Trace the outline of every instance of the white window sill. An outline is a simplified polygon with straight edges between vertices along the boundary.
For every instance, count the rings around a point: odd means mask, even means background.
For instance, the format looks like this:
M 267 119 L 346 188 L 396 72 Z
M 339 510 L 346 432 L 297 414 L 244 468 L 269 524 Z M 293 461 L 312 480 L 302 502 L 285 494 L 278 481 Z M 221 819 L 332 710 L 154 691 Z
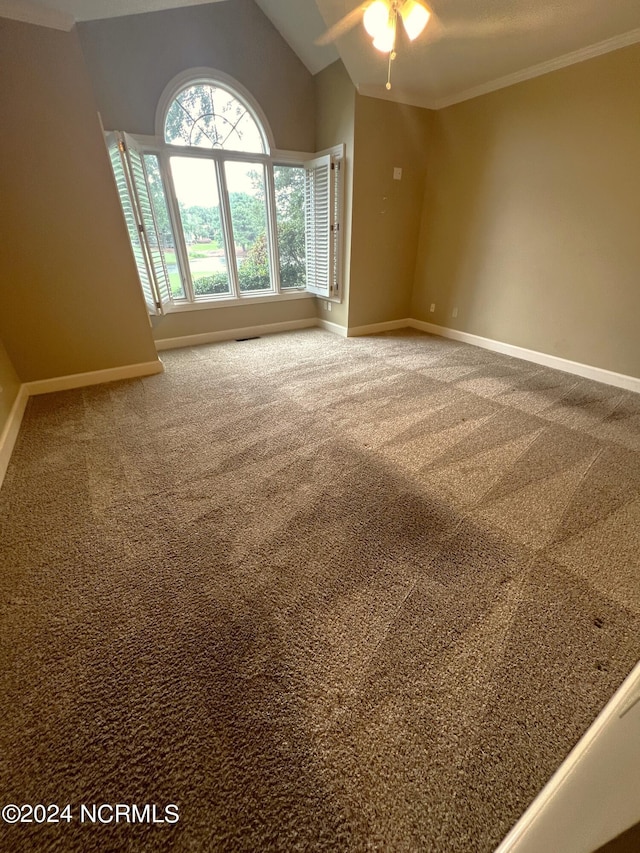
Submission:
M 315 298 L 314 294 L 304 291 L 295 290 L 290 293 L 282 293 L 278 294 L 272 293 L 265 294 L 245 295 L 241 297 L 221 297 L 201 298 L 195 302 L 177 302 L 166 304 L 163 309 L 165 314 L 233 306 L 270 302 Z

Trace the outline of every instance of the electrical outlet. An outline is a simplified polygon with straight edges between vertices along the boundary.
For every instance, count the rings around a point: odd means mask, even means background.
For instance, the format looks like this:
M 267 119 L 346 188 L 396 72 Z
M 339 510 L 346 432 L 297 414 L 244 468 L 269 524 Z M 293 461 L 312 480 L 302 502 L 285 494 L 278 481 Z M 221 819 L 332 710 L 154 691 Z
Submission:
M 430 307 L 430 312 L 432 313 L 434 312 L 436 307 L 435 303 L 432 303 Z
M 396 180 L 400 181 L 402 177 L 402 168 L 400 167 L 394 167 L 393 174 L 393 179 Z
M 452 312 L 452 317 L 455 318 L 458 316 L 458 309 L 459 308 L 455 307 Z
M 331 302 L 327 301 L 326 305 L 328 313 L 329 312 L 331 312 L 332 308 Z

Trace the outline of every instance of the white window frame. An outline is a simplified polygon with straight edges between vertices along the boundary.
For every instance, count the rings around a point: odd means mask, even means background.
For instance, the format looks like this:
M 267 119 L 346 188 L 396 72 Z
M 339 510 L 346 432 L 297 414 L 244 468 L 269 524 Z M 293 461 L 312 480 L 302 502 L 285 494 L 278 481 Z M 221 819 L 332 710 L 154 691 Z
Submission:
M 214 69 L 200 68 L 184 72 L 172 80 L 162 93 L 156 114 L 156 136 L 148 136 L 112 132 L 106 136 L 122 139 L 143 155 L 156 155 L 164 189 L 174 240 L 176 260 L 183 284 L 185 297 L 174 297 L 170 289 L 155 287 L 153 305 L 147 297 L 150 313 L 167 313 L 257 302 L 306 298 L 317 296 L 336 302 L 341 301 L 342 259 L 342 236 L 340 226 L 343 210 L 343 190 L 342 181 L 345 159 L 345 145 L 339 145 L 316 154 L 275 150 L 271 132 L 266 118 L 248 91 L 232 78 Z M 217 177 L 221 216 L 231 293 L 197 296 L 194 291 L 184 233 L 170 166 L 171 156 L 205 159 L 214 163 Z M 167 113 L 176 96 L 188 86 L 202 83 L 221 86 L 236 96 L 247 109 L 261 131 L 265 153 L 244 152 L 168 144 L 164 140 L 164 125 Z M 239 287 L 236 258 L 233 244 L 232 223 L 224 164 L 232 161 L 259 164 L 264 168 L 268 250 L 270 266 L 270 289 L 242 292 Z M 274 177 L 275 166 L 299 167 L 306 169 L 305 192 L 305 243 L 307 250 L 307 284 L 300 288 L 281 288 Z M 328 189 L 320 204 L 307 189 L 318 176 Z M 316 228 L 314 241 L 310 236 L 310 223 L 316 224 L 320 215 L 328 227 L 325 234 Z M 317 242 L 322 243 L 323 261 L 319 265 L 309 256 Z M 324 274 L 320 277 L 314 272 L 321 266 Z M 145 252 L 150 258 L 150 248 Z

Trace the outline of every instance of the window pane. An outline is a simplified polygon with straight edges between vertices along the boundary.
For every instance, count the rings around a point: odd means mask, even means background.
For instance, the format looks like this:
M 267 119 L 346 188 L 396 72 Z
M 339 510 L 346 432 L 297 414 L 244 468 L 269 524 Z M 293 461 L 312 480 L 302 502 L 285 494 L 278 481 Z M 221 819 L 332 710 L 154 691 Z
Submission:
M 268 249 L 264 167 L 260 164 L 233 162 L 226 162 L 225 167 L 231 214 L 240 292 L 271 290 L 269 253 Z
M 214 161 L 183 157 L 171 157 L 170 161 L 173 180 L 180 211 L 183 231 L 187 247 L 190 272 L 196 297 L 217 294 L 230 294 L 231 290 L 225 253 L 220 211 L 219 195 Z
M 294 166 L 274 166 L 274 173 L 276 209 L 281 288 L 304 288 L 306 283 L 304 202 L 305 196 L 305 168 Z
M 174 145 L 191 146 L 260 153 L 265 153 L 263 137 L 256 122 L 245 106 L 230 92 L 221 87 L 203 83 L 190 86 L 178 94 L 168 110 L 165 122 L 165 141 Z
M 148 181 L 148 187 L 157 227 L 159 242 L 159 248 L 162 254 L 169 278 L 172 296 L 176 298 L 185 299 L 185 293 L 176 258 L 175 243 L 159 167 L 158 156 L 151 154 L 145 154 L 144 160 Z

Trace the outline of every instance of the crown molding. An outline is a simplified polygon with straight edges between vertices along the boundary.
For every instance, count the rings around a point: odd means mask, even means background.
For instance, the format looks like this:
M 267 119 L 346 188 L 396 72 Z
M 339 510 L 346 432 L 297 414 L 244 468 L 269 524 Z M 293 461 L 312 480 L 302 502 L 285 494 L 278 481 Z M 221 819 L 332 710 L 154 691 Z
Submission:
M 595 44 L 572 52 L 548 61 L 530 67 L 516 73 L 499 78 L 447 98 L 440 99 L 431 105 L 432 109 L 438 110 L 502 89 L 599 56 L 640 42 L 640 27 Z
M 76 23 L 73 16 L 62 11 L 43 6 L 33 0 L 0 0 L 0 18 L 6 18 L 40 26 L 66 31 L 70 31 Z
M 388 92 L 380 85 L 364 83 L 355 85 L 360 95 L 433 110 L 440 110 L 526 81 L 614 51 L 640 42 L 640 27 L 619 35 L 542 63 L 531 66 L 509 75 L 491 80 L 472 88 L 445 98 L 434 99 L 397 87 Z

